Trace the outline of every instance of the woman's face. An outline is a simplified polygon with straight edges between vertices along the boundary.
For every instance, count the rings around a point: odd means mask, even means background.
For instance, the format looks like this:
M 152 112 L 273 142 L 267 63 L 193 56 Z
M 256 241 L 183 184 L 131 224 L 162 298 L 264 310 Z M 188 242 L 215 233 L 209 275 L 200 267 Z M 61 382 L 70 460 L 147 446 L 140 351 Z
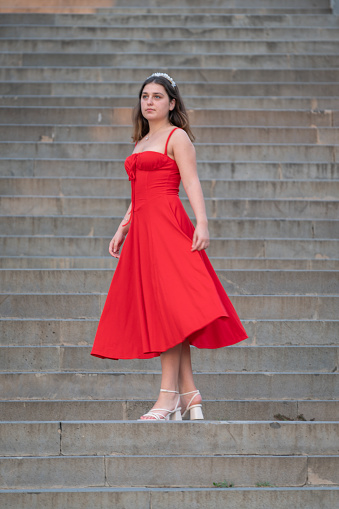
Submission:
M 161 85 L 153 82 L 146 85 L 143 90 L 141 97 L 141 110 L 143 117 L 149 121 L 154 120 L 160 120 L 168 118 L 169 112 L 174 109 L 175 105 L 175 98 L 171 102 L 165 88 Z

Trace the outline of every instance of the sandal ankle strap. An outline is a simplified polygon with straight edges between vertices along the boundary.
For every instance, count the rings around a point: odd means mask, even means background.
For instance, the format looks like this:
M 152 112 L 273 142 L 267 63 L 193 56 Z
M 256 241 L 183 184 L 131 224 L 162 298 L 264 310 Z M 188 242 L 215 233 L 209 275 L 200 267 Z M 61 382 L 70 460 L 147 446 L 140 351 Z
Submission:
M 188 395 L 191 394 L 195 393 L 196 395 L 200 394 L 200 391 L 199 390 L 196 390 L 188 392 L 184 393 L 181 393 L 180 396 Z
M 160 392 L 173 393 L 179 394 L 179 392 L 174 390 L 160 389 Z

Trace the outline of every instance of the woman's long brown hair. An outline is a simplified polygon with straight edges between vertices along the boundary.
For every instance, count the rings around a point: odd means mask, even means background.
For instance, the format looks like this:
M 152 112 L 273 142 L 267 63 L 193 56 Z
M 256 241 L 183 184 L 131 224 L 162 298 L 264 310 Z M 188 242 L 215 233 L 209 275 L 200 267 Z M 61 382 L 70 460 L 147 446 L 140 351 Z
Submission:
M 149 125 L 148 120 L 143 117 L 141 110 L 141 98 L 144 87 L 149 83 L 156 83 L 162 85 L 165 89 L 170 101 L 175 98 L 175 106 L 173 110 L 169 112 L 169 119 L 170 123 L 183 129 L 187 134 L 192 142 L 193 142 L 195 138 L 190 127 L 188 115 L 182 99 L 177 84 L 174 88 L 170 81 L 166 78 L 162 76 L 151 76 L 145 80 L 139 92 L 139 100 L 133 111 L 133 123 L 134 129 L 132 138 L 134 142 L 137 142 L 143 138 L 149 131 Z

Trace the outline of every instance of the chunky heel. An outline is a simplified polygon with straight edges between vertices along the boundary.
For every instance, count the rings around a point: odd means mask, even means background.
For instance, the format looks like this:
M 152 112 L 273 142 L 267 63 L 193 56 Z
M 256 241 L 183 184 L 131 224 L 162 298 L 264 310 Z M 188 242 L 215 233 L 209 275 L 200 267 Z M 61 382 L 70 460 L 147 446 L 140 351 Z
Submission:
M 202 420 L 204 419 L 202 410 L 201 405 L 197 405 L 199 406 L 191 407 L 190 410 L 190 420 Z
M 175 421 L 182 421 L 181 410 L 179 407 L 175 412 L 170 415 L 170 420 Z
M 199 402 L 199 404 L 192 404 L 193 401 L 196 396 L 200 395 L 199 389 L 194 391 L 192 391 L 185 393 L 180 394 L 180 396 L 184 396 L 186 395 L 193 394 L 185 410 L 182 415 L 183 419 L 189 410 L 190 413 L 190 420 L 202 420 L 204 419 L 202 411 L 202 406 Z

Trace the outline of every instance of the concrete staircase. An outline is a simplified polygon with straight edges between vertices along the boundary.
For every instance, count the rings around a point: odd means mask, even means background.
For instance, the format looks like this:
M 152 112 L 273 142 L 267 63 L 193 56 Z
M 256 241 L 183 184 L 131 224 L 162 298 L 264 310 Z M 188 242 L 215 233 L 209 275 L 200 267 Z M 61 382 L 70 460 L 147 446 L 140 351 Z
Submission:
M 0 57 L 1 273 L 0 413 L 1 445 L 0 506 L 4 509 L 185 508 L 324 509 L 337 507 L 339 491 L 338 332 L 339 286 L 338 171 L 339 147 L 339 19 L 331 13 L 329 0 L 240 0 L 174 2 L 133 0 L 127 2 L 106 0 L 31 1 L 0 2 Z M 92 358 L 89 353 L 116 262 L 108 254 L 108 244 L 130 200 L 129 182 L 123 168 L 124 158 L 131 153 L 131 109 L 142 81 L 155 70 L 166 70 L 180 85 L 194 128 L 199 169 L 207 204 L 212 240 L 208 253 L 251 338 L 242 344 L 218 351 L 193 351 L 197 384 L 203 396 L 206 422 L 161 423 L 135 423 L 157 395 L 160 373 L 159 359 L 114 362 Z

